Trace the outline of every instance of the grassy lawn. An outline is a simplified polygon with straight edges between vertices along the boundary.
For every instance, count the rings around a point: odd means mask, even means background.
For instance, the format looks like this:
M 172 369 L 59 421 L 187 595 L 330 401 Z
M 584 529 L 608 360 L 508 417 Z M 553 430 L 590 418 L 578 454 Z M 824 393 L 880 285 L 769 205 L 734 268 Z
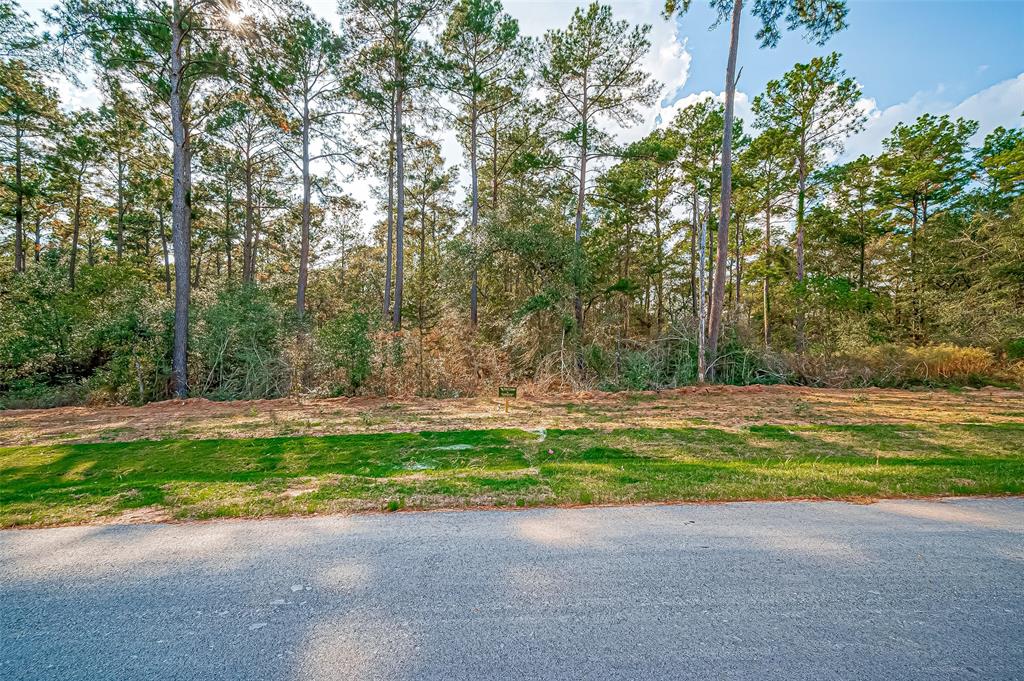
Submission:
M 638 428 L 603 431 L 583 429 L 539 433 L 516 430 L 491 430 L 244 439 L 146 441 L 0 448 L 0 526 L 43 525 L 125 519 L 248 517 L 309 513 L 477 506 L 524 506 L 626 502 L 812 498 L 839 499 L 942 495 L 999 495 L 1024 493 L 1024 424 L 780 426 L 755 426 L 739 429 L 700 427 L 676 429 Z

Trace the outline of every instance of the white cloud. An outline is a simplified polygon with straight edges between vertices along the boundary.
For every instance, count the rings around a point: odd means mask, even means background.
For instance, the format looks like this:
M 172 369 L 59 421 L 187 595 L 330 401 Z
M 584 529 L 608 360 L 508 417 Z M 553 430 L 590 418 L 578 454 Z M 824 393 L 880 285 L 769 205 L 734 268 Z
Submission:
M 969 97 L 952 109 L 951 114 L 980 121 L 979 132 L 974 141 L 978 141 L 998 126 L 1013 127 L 1022 125 L 1021 117 L 1024 112 L 1024 72 L 1014 78 L 1003 81 Z
M 692 55 L 687 51 L 685 37 L 681 40 L 676 29 L 663 22 L 652 25 L 652 46 L 643 66 L 662 87 L 659 96 L 653 104 L 641 112 L 642 122 L 628 128 L 616 128 L 611 131 L 624 142 L 632 142 L 646 135 L 653 129 L 660 126 L 666 119 L 671 120 L 677 98 L 681 97 L 688 78 Z
M 941 99 L 941 90 L 934 92 L 919 92 L 906 101 L 880 110 L 873 99 L 862 99 L 862 104 L 869 117 L 864 130 L 847 142 L 844 158 L 854 158 L 862 154 L 874 155 L 882 152 L 882 141 L 899 122 L 911 122 L 924 113 L 937 115 L 948 114 L 952 117 L 962 117 L 979 121 L 979 131 L 971 141 L 975 145 L 979 144 L 985 136 L 998 126 L 1015 127 L 1022 125 L 1021 115 L 1024 110 L 1024 72 L 1016 77 L 997 83 L 957 103 Z
M 698 102 L 708 99 L 713 99 L 723 104 L 725 100 L 725 91 L 716 93 L 708 90 L 697 93 L 691 93 L 681 97 L 672 104 L 661 109 L 658 127 L 664 127 L 670 124 L 679 111 Z M 753 119 L 751 107 L 752 101 L 748 94 L 742 91 L 736 91 L 734 102 L 734 117 L 744 120 L 744 129 L 748 131 L 751 127 Z

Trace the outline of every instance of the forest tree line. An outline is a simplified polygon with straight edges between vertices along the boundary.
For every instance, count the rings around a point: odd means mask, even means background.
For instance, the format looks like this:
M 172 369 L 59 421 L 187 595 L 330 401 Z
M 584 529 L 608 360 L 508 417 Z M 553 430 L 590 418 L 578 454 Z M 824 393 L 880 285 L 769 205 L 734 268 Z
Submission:
M 697 99 L 633 143 L 621 142 L 621 130 L 637 125 L 663 89 L 644 69 L 651 26 L 629 24 L 598 3 L 577 9 L 566 27 L 528 38 L 497 0 L 342 0 L 334 27 L 298 0 L 266 6 L 221 0 L 63 0 L 47 13 L 45 33 L 13 0 L 0 0 L 0 254 L 0 391 L 2 404 L 52 404 L 86 399 L 131 402 L 197 395 L 224 399 L 266 397 L 301 391 L 462 394 L 507 381 L 612 389 L 656 389 L 710 381 L 869 384 L 957 381 L 1011 383 L 1024 377 L 1024 132 L 997 127 L 976 147 L 977 121 L 928 114 L 894 127 L 877 156 L 846 157 L 844 144 L 866 125 L 862 88 L 830 51 L 780 75 L 753 98 L 750 121 L 734 117 L 741 2 L 712 2 L 730 29 L 723 98 Z M 821 45 L 845 24 L 846 6 L 837 0 L 768 0 L 752 7 L 762 48 L 772 48 L 790 29 Z M 93 82 L 102 100 L 96 108 L 69 106 L 53 86 L 58 75 Z M 365 207 L 345 189 L 372 182 L 376 222 L 364 224 Z M 457 161 L 442 156 L 442 137 L 453 131 L 464 151 Z M 664 14 L 674 20 L 690 6 L 668 2 Z

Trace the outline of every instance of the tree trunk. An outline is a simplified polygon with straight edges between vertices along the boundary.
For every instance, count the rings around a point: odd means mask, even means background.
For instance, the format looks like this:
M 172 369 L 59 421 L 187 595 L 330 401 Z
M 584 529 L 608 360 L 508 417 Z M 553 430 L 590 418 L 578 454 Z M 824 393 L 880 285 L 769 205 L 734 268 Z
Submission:
M 22 133 L 20 129 L 16 129 L 15 134 L 15 239 L 14 268 L 15 272 L 23 272 L 25 268 L 24 245 L 24 193 L 22 183 L 22 148 L 21 141 Z
M 391 286 L 394 220 L 395 186 L 395 160 L 396 146 L 395 142 L 396 120 L 395 94 L 392 94 L 391 127 L 389 132 L 388 153 L 388 179 L 387 230 L 385 260 L 385 277 L 383 295 L 382 318 L 386 320 L 391 311 Z
M 631 247 L 633 222 L 627 222 L 624 238 L 624 250 L 622 274 L 622 279 L 628 281 L 630 275 L 632 247 Z M 631 305 L 630 294 L 624 291 L 622 296 L 623 306 L 623 338 L 628 340 L 630 329 L 630 317 Z
M 770 325 L 769 316 L 770 310 L 769 287 L 769 278 L 771 262 L 771 208 L 770 204 L 766 206 L 766 212 L 764 242 L 764 249 L 765 269 L 763 285 L 763 334 L 764 344 L 766 348 L 770 346 Z
M 690 286 L 691 308 L 692 315 L 696 318 L 698 311 L 697 268 L 697 245 L 698 219 L 698 189 L 695 182 L 692 200 L 692 209 L 690 239 Z
M 251 284 L 254 280 L 254 248 L 253 231 L 254 227 L 253 212 L 253 184 L 252 180 L 253 170 L 253 162 L 247 150 L 244 175 L 245 185 L 245 209 L 243 243 L 243 266 L 242 279 L 244 284 Z
M 175 269 L 175 307 L 172 369 L 175 395 L 181 400 L 188 396 L 187 352 L 189 324 L 190 274 L 190 159 L 187 126 L 187 103 L 183 99 L 183 82 L 184 68 L 182 57 L 184 36 L 183 19 L 180 0 L 173 0 L 172 7 L 171 35 L 170 101 L 173 149 L 172 236 Z
M 705 271 L 705 260 L 707 244 L 707 220 L 700 220 L 699 225 L 699 239 L 697 268 L 698 272 L 698 307 L 697 330 L 697 377 L 698 383 L 704 383 L 707 375 L 706 318 Z
M 801 354 L 805 348 L 805 341 L 804 332 L 805 322 L 803 285 L 805 273 L 804 238 L 804 220 L 807 170 L 803 156 L 805 152 L 801 148 L 801 157 L 798 178 L 798 188 L 796 226 L 796 277 L 798 286 L 796 318 L 796 351 Z
M 418 373 L 419 395 L 425 395 L 424 356 L 425 310 L 425 295 L 426 285 L 425 278 L 426 272 L 425 265 L 426 243 L 426 192 L 424 191 L 420 209 L 420 244 L 418 269 L 419 289 L 417 293 L 418 341 Z
M 663 323 L 663 287 L 664 283 L 663 270 L 663 250 L 664 250 L 661 226 L 660 205 L 660 198 L 655 198 L 655 212 L 654 216 L 656 244 L 657 249 L 656 258 L 656 263 L 658 270 L 656 282 L 656 314 L 655 337 L 660 336 Z
M 123 150 L 119 148 L 117 152 L 116 160 L 117 166 L 117 186 L 116 190 L 117 212 L 117 231 L 116 254 L 116 261 L 118 264 L 122 261 L 124 238 L 124 206 L 123 189 L 124 167 Z
M 910 266 L 912 323 L 912 336 L 915 343 L 919 342 L 920 338 L 920 329 L 918 328 L 919 312 L 918 287 L 917 283 L 916 262 L 916 245 L 918 226 L 918 221 L 919 199 L 915 196 L 913 203 L 913 210 L 910 240 Z
M 80 175 L 76 188 L 74 212 L 72 218 L 72 241 L 69 265 L 69 286 L 73 291 L 75 288 L 75 280 L 77 259 L 78 245 L 80 235 L 81 215 L 81 200 L 82 196 L 81 177 Z
M 262 233 L 263 204 L 258 196 L 254 206 L 253 236 L 252 249 L 252 255 L 253 279 L 255 282 L 255 273 L 258 263 L 259 244 Z
M 395 285 L 394 306 L 392 316 L 393 331 L 401 331 L 404 275 L 404 232 L 405 210 L 404 157 L 404 139 L 402 118 L 404 101 L 404 91 L 400 86 L 396 94 L 395 127 L 396 150 L 395 154 L 396 166 L 396 194 L 395 257 Z
M 738 215 L 736 220 L 735 239 L 735 305 L 736 315 L 738 313 L 741 303 L 742 265 L 743 227 L 744 219 Z
M 866 235 L 863 215 L 861 213 L 859 221 L 860 234 L 859 255 L 859 264 L 858 287 L 863 288 L 865 284 L 865 270 L 866 248 Z
M 427 199 L 425 191 L 421 201 L 420 216 L 420 236 L 419 261 L 418 265 L 419 271 L 419 289 L 417 297 L 418 321 L 421 355 L 421 367 L 422 365 L 422 341 L 425 329 L 425 321 L 426 307 L 425 303 L 426 283 L 426 207 Z
M 227 274 L 227 280 L 229 284 L 232 277 L 232 250 L 231 217 L 231 193 L 228 184 L 227 174 L 225 174 L 225 229 L 224 240 Z
M 582 121 L 582 126 L 580 152 L 580 170 L 575 222 L 574 242 L 576 263 L 576 277 L 580 276 L 580 262 L 582 258 L 581 247 L 582 225 L 585 206 L 586 177 L 588 150 L 588 109 L 586 80 L 584 80 L 583 90 Z M 582 342 L 584 323 L 582 301 L 580 287 L 581 282 L 577 280 L 574 302 L 575 316 L 580 343 Z M 582 367 L 582 353 L 581 351 L 578 364 Z
M 732 13 L 730 45 L 726 77 L 726 94 L 721 167 L 721 185 L 718 232 L 717 255 L 714 277 L 714 287 L 711 304 L 709 339 L 709 349 L 711 357 L 711 378 L 714 373 L 714 365 L 720 333 L 724 300 L 725 277 L 728 252 L 728 232 L 731 203 L 731 191 L 732 133 L 736 84 L 735 77 L 740 23 L 743 0 L 735 0 Z
M 479 237 L 478 233 L 479 213 L 479 202 L 477 156 L 477 132 L 478 122 L 476 96 L 474 92 L 472 103 L 470 127 L 470 159 L 471 181 L 471 229 L 472 251 L 472 266 L 470 300 L 470 325 L 475 329 L 478 323 L 478 259 Z
M 296 314 L 301 320 L 305 313 L 305 298 L 308 276 L 308 265 L 310 245 L 311 201 L 311 185 L 309 147 L 310 137 L 310 122 L 308 100 L 303 104 L 302 133 L 302 171 L 303 193 L 300 256 L 298 282 L 296 300 Z
M 35 227 L 34 232 L 34 260 L 37 264 L 40 260 L 41 248 L 41 228 L 42 216 L 37 207 L 34 218 Z
M 171 278 L 169 252 L 164 220 L 164 215 L 162 206 L 158 206 L 158 218 L 161 242 L 164 270 L 165 290 L 168 297 L 171 295 Z
M 491 163 L 492 167 L 491 188 L 491 205 L 492 213 L 496 214 L 498 207 L 499 191 L 498 172 L 499 124 L 497 112 L 495 112 L 494 119 L 494 125 L 492 135 L 492 154 Z

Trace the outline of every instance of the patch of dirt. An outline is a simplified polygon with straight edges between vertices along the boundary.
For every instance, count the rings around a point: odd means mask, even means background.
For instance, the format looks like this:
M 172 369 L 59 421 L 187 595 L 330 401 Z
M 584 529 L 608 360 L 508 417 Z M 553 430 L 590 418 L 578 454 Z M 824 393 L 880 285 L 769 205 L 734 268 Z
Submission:
M 314 478 L 303 477 L 291 480 L 286 490 L 280 494 L 283 497 L 293 499 L 305 494 L 318 491 L 324 481 Z
M 125 510 L 120 514 L 109 519 L 109 524 L 137 524 L 162 523 L 171 521 L 172 517 L 168 512 L 166 508 L 156 505 L 130 509 Z
M 495 397 L 449 399 L 361 397 L 345 398 L 304 398 L 227 402 L 194 399 L 161 402 L 138 407 L 65 407 L 41 410 L 12 410 L 0 412 L 0 445 L 18 445 L 172 439 L 238 438 L 359 433 L 503 428 L 534 429 L 544 428 L 709 427 L 739 428 L 750 425 L 871 424 L 1024 423 L 1024 392 L 992 388 L 962 392 L 877 389 L 840 390 L 784 386 L 707 386 L 656 392 L 626 393 L 587 392 L 534 394 L 524 389 L 525 396 L 510 402 L 510 414 L 504 414 L 504 402 Z

